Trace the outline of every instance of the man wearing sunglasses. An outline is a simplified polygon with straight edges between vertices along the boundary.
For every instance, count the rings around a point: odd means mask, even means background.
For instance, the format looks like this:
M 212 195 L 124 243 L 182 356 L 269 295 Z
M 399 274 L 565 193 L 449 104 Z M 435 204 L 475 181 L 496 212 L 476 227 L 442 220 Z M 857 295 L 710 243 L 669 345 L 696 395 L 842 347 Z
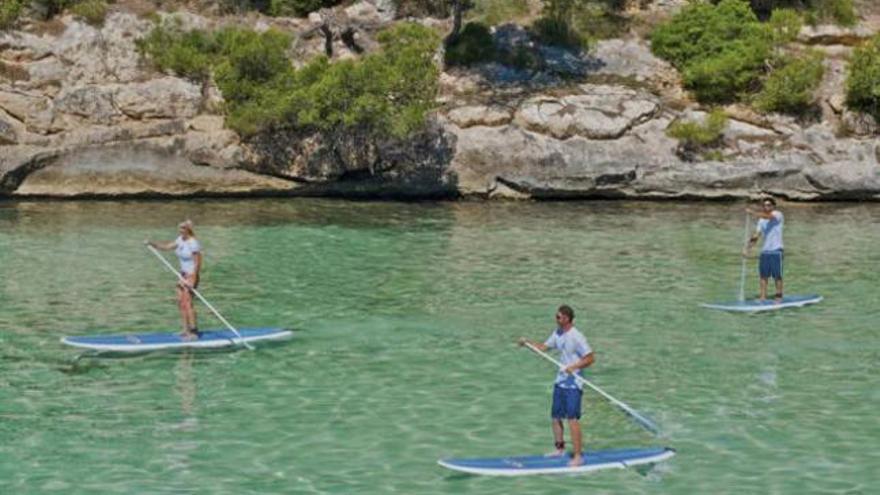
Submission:
M 582 436 L 579 421 L 581 414 L 582 384 L 574 376 L 581 376 L 581 370 L 594 362 L 593 352 L 586 339 L 573 324 L 575 315 L 571 307 L 562 304 L 556 312 L 557 327 L 544 343 L 533 342 L 523 338 L 518 339 L 520 345 L 529 344 L 542 351 L 553 349 L 560 351 L 560 361 L 565 368 L 559 370 L 555 381 L 551 411 L 552 427 L 556 449 L 553 455 L 565 455 L 564 432 L 564 420 L 568 421 L 573 452 L 570 466 L 582 465 Z
M 769 277 L 774 277 L 776 291 L 774 299 L 777 304 L 781 303 L 783 298 L 783 237 L 784 215 L 776 207 L 776 202 L 773 198 L 769 197 L 762 201 L 762 209 L 757 211 L 747 208 L 746 212 L 759 218 L 755 233 L 750 239 L 746 247 L 743 251 L 743 256 L 747 256 L 750 248 L 755 245 L 759 237 L 763 237 L 763 244 L 760 255 L 759 262 L 760 289 L 759 298 L 761 302 L 766 300 Z

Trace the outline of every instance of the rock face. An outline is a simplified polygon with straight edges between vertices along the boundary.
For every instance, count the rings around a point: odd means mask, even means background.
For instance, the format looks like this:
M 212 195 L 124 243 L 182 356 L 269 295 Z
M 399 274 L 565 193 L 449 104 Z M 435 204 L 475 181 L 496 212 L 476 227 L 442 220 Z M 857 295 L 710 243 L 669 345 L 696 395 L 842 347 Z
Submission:
M 538 97 L 530 99 L 521 105 L 516 115 L 516 123 L 524 129 L 562 139 L 578 136 L 595 140 L 609 140 L 618 139 L 635 126 L 651 119 L 661 107 L 656 99 L 647 94 L 620 86 L 582 85 L 581 93 L 557 98 Z
M 666 136 L 664 131 L 676 117 L 699 118 L 699 113 L 670 111 L 648 93 L 615 85 L 580 85 L 573 95 L 529 98 L 520 105 L 513 121 L 463 119 L 451 112 L 448 126 L 458 139 L 452 167 L 462 194 L 495 197 L 562 199 L 569 198 L 722 198 L 747 197 L 770 193 L 798 200 L 835 199 L 880 199 L 880 145 L 874 140 L 842 140 L 828 125 L 815 125 L 805 130 L 782 121 L 765 127 L 734 119 L 729 120 L 720 154 L 724 161 L 684 163 L 675 154 L 677 141 Z M 490 115 L 490 110 L 468 107 L 468 115 Z
M 193 165 L 190 160 L 174 152 L 174 143 L 155 142 L 104 148 L 96 150 L 82 150 L 65 154 L 26 177 L 16 190 L 16 196 L 28 197 L 35 196 L 67 197 L 86 196 L 153 196 L 232 195 L 262 193 L 276 193 L 293 190 L 296 186 L 289 182 L 240 170 L 229 170 Z
M 360 129 L 336 134 L 272 132 L 243 141 L 223 124 L 222 97 L 210 82 L 204 86 L 151 70 L 138 56 L 134 41 L 148 32 L 152 24 L 131 14 L 113 13 L 100 29 L 64 17 L 63 30 L 55 35 L 0 31 L 0 195 L 17 197 L 249 195 L 262 194 L 429 198 L 468 196 L 495 198 L 732 198 L 771 193 L 794 199 L 880 199 L 880 142 L 874 118 L 846 110 L 841 89 L 848 47 L 823 47 L 841 55 L 829 58 L 822 94 L 822 123 L 800 124 L 789 117 L 759 116 L 735 107 L 726 109 L 730 119 L 718 148 L 696 163 L 684 162 L 675 154 L 679 143 L 665 134 L 676 118 L 698 119 L 705 115 L 684 100 L 676 71 L 653 56 L 644 41 L 610 40 L 599 42 L 592 53 L 576 55 L 548 47 L 534 47 L 546 59 L 538 73 L 491 64 L 470 71 L 442 73 L 439 101 L 443 106 L 424 131 L 405 140 L 378 140 Z M 337 58 L 347 58 L 376 44 L 369 37 L 395 16 L 394 1 L 368 0 L 317 13 L 308 20 L 256 18 L 255 27 L 289 29 L 299 34 L 291 53 L 322 53 L 328 44 Z M 805 44 L 845 44 L 864 33 L 819 29 L 800 33 Z M 511 46 L 532 43 L 526 30 L 510 25 L 498 29 L 498 38 Z M 185 14 L 181 22 L 187 27 L 205 27 L 215 23 L 196 14 Z M 668 0 L 665 8 L 677 8 L 680 0 Z

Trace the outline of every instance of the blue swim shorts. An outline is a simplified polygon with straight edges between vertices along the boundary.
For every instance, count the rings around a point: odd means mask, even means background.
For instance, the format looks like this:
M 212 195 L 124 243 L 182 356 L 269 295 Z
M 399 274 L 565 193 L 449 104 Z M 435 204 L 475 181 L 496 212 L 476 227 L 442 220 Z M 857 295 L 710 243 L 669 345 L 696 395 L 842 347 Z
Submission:
M 783 250 L 776 250 L 774 251 L 761 252 L 759 263 L 759 272 L 760 278 L 765 279 L 772 277 L 778 280 L 782 280 L 783 276 Z
M 580 419 L 581 415 L 581 410 L 582 390 L 575 388 L 563 388 L 556 385 L 553 392 L 553 401 L 551 411 L 551 418 L 556 419 Z

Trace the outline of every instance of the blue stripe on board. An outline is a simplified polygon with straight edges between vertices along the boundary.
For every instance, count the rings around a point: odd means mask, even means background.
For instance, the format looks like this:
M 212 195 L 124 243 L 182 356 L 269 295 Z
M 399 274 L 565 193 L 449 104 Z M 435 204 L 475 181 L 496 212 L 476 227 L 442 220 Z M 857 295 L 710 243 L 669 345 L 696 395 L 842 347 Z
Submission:
M 182 339 L 179 333 L 155 333 L 112 335 L 79 336 L 65 337 L 64 343 L 94 345 L 115 345 L 136 347 L 146 345 L 177 344 L 182 343 L 228 341 L 235 341 L 237 338 L 231 330 L 218 329 L 203 331 L 199 339 L 189 341 Z M 263 337 L 285 332 L 284 328 L 243 328 L 238 330 L 244 339 Z
M 527 456 L 492 458 L 452 459 L 443 460 L 448 465 L 470 468 L 517 470 L 526 471 L 530 470 L 554 468 L 567 468 L 570 460 L 570 455 L 556 456 Z M 631 462 L 660 455 L 669 450 L 663 447 L 655 448 L 642 448 L 590 451 L 583 452 L 584 466 L 600 465 L 610 463 Z
M 822 297 L 818 295 L 795 295 L 793 296 L 784 296 L 781 302 L 777 303 L 771 296 L 763 301 L 759 301 L 754 299 L 743 301 L 734 301 L 705 304 L 701 306 L 713 309 L 717 309 L 738 311 L 778 309 L 795 306 L 817 303 L 821 301 Z

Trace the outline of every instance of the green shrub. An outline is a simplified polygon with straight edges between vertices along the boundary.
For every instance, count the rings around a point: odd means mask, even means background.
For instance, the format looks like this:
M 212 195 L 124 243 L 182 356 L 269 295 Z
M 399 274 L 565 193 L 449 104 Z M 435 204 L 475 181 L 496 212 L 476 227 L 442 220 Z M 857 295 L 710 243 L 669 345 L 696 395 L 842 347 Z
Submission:
M 147 36 L 136 41 L 138 49 L 142 55 L 151 60 L 158 70 L 170 71 L 187 78 L 198 81 L 202 81 L 208 78 L 211 72 L 212 61 L 215 57 L 216 45 L 212 36 L 203 31 L 194 30 L 185 32 L 181 30 L 179 21 L 168 19 L 155 27 Z
M 767 79 L 762 90 L 755 99 L 755 106 L 760 110 L 766 112 L 778 112 L 798 115 L 802 114 L 815 104 L 815 93 L 824 76 L 823 54 L 817 51 L 813 51 L 798 58 L 785 60 L 782 67 L 773 71 Z
M 850 26 L 855 25 L 858 19 L 854 5 L 853 0 L 813 0 L 809 2 L 818 19 L 826 19 L 833 20 L 837 23 L 844 26 Z
M 654 39 L 658 45 L 657 50 L 661 55 L 667 53 L 682 71 L 685 86 L 694 91 L 699 100 L 707 102 L 720 102 L 729 101 L 754 88 L 760 77 L 766 59 L 770 56 L 772 48 L 767 30 L 761 25 L 745 3 L 738 0 L 724 0 L 717 7 L 703 6 L 694 9 L 694 17 L 689 16 L 679 27 L 673 19 L 671 36 L 667 37 L 661 27 Z
M 851 59 L 846 83 L 847 105 L 852 109 L 873 115 L 876 120 L 880 123 L 880 34 L 862 46 L 855 49 Z
M 103 0 L 86 0 L 75 3 L 70 7 L 70 11 L 76 16 L 81 18 L 91 25 L 102 25 L 107 15 L 107 3 Z
M 471 12 L 470 18 L 477 20 L 490 26 L 497 25 L 522 19 L 528 16 L 530 12 L 529 0 L 476 0 L 474 9 Z
M 294 70 L 286 54 L 291 40 L 286 34 L 271 30 L 262 33 L 236 28 L 227 28 L 211 34 L 200 31 L 183 32 L 175 26 L 159 25 L 138 44 L 142 52 L 158 66 L 201 81 L 213 72 L 226 102 L 227 125 L 246 137 L 270 129 L 288 129 L 329 131 L 344 128 L 356 127 L 384 135 L 403 136 L 424 125 L 426 113 L 434 107 L 439 71 L 432 60 L 441 40 L 432 30 L 416 24 L 402 23 L 380 33 L 377 38 L 383 49 L 359 59 L 330 63 L 326 57 L 319 57 L 298 70 Z
M 424 123 L 427 112 L 434 107 L 439 70 L 431 61 L 440 42 L 439 36 L 428 28 L 416 24 L 402 23 L 382 32 L 378 37 L 383 49 L 357 61 L 349 60 L 331 64 L 322 56 L 297 71 L 292 86 L 294 90 L 285 96 L 284 108 L 291 123 L 296 128 L 310 128 L 327 131 L 340 128 L 357 127 L 376 133 L 403 136 L 421 127 Z
M 268 11 L 269 14 L 275 16 L 297 16 L 302 17 L 306 16 L 310 13 L 326 7 L 331 7 L 341 2 L 341 0 L 271 0 Z
M 803 25 L 802 19 L 800 15 L 796 10 L 784 8 L 784 9 L 774 9 L 768 22 L 773 41 L 777 44 L 789 43 L 795 41 Z
M 715 56 L 699 61 L 695 61 L 686 68 L 683 74 L 685 86 L 692 90 L 701 102 L 729 102 L 740 98 L 745 94 L 759 87 L 760 79 L 764 69 L 764 63 L 769 53 L 765 52 L 764 47 L 759 45 L 732 42 L 731 47 Z
M 474 22 L 470 22 L 465 25 L 456 41 L 446 48 L 445 59 L 445 63 L 450 66 L 468 66 L 484 62 L 491 61 L 495 55 L 495 48 L 494 41 L 489 29 L 486 25 Z
M 684 121 L 676 121 L 667 128 L 666 132 L 667 136 L 680 141 L 679 145 L 678 154 L 687 160 L 693 160 L 698 153 L 706 154 L 709 149 L 720 144 L 728 121 L 726 114 L 721 110 L 716 109 L 709 113 L 704 122 Z
M 563 19 L 557 19 L 546 17 L 538 18 L 532 25 L 531 30 L 534 36 L 541 42 L 546 44 L 579 51 L 588 45 L 588 40 L 571 25 L 570 21 Z
M 24 6 L 22 0 L 4 0 L 0 5 L 0 30 L 8 29 L 14 27 L 22 12 Z
M 619 8 L 610 3 L 586 3 L 575 11 L 573 17 L 573 27 L 584 37 L 590 40 L 596 40 L 625 37 L 633 23 L 632 18 L 618 12 Z
M 760 89 L 761 79 L 767 69 L 767 61 L 772 57 L 777 46 L 793 39 L 799 29 L 799 21 L 791 10 L 779 12 L 771 16 L 771 22 L 765 24 L 760 22 L 745 0 L 722 0 L 716 6 L 706 2 L 695 2 L 684 8 L 668 22 L 660 26 L 652 33 L 651 40 L 654 53 L 670 62 L 680 70 L 686 87 L 694 92 L 699 100 L 705 102 L 726 102 L 735 100 Z
M 787 8 L 797 9 L 803 12 L 807 20 L 812 24 L 822 22 L 833 21 L 842 25 L 853 25 L 857 20 L 856 11 L 853 0 L 750 0 L 751 5 L 755 12 L 762 18 L 768 18 L 773 10 Z
M 588 47 L 588 38 L 580 32 L 575 24 L 576 16 L 582 7 L 581 0 L 543 0 L 542 16 L 533 22 L 530 30 L 535 38 L 542 43 L 579 51 Z
M 452 0 L 393 0 L 397 9 L 397 15 L 400 17 L 426 17 L 428 16 L 440 18 L 447 18 L 451 13 Z
M 268 13 L 271 6 L 271 0 L 216 0 L 218 4 L 220 11 L 227 14 L 232 13 L 237 13 L 239 14 L 251 11 L 256 11 L 264 13 Z

